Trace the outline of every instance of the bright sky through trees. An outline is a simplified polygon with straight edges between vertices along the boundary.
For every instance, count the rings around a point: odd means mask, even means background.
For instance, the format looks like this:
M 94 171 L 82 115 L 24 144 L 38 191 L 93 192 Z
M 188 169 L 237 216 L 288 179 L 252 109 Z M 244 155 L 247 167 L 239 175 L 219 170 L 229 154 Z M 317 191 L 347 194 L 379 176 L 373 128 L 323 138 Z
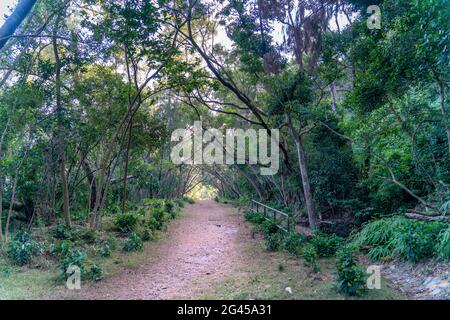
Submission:
M 5 19 L 4 18 L 5 14 L 9 14 L 10 10 L 8 7 L 13 7 L 16 5 L 17 1 L 18 0 L 2 0 L 0 3 L 0 23 L 3 23 Z

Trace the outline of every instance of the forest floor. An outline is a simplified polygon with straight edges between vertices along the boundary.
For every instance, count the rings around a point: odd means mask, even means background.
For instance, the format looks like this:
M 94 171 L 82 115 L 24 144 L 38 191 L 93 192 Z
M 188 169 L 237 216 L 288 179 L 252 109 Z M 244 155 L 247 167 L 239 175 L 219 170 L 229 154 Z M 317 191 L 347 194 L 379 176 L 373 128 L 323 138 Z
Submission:
M 310 273 L 309 268 L 303 266 L 303 261 L 284 252 L 266 252 L 263 241 L 252 237 L 251 226 L 235 208 L 208 200 L 186 206 L 181 217 L 171 223 L 167 232 L 160 240 L 147 246 L 142 255 L 141 263 L 133 263 L 108 276 L 100 282 L 83 284 L 81 290 L 68 290 L 60 286 L 44 297 L 51 299 L 345 299 L 335 290 L 334 259 L 320 259 L 321 274 Z M 383 280 L 381 290 L 371 290 L 363 296 L 355 298 L 370 299 L 401 299 L 405 297 L 393 289 L 388 281 Z M 123 265 L 124 261 L 116 261 L 115 264 Z

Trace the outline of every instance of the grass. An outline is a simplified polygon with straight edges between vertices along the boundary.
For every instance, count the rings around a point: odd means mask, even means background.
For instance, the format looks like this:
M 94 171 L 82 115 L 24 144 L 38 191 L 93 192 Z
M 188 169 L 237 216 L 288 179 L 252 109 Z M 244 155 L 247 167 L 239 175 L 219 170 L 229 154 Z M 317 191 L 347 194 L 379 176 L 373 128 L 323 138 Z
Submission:
M 36 299 L 38 299 L 52 290 L 55 290 L 59 285 L 57 281 L 58 271 L 54 270 L 46 270 L 30 269 L 26 267 L 10 267 L 1 262 L 0 267 L 0 300 Z
M 251 238 L 250 231 L 252 226 L 246 222 L 242 231 L 242 255 L 243 263 L 225 275 L 202 277 L 193 281 L 190 287 L 193 291 L 188 298 L 193 299 L 340 299 L 401 299 L 406 298 L 389 287 L 389 283 L 383 279 L 381 290 L 369 290 L 364 296 L 347 297 L 339 293 L 335 287 L 335 258 L 329 258 L 319 259 L 320 273 L 315 274 L 309 268 L 304 266 L 303 260 L 283 251 L 275 252 L 268 252 L 265 248 L 264 241 Z M 55 297 L 60 298 L 72 298 L 62 283 L 57 281 L 58 272 L 51 266 L 42 265 L 39 269 L 24 267 L 8 267 L 5 255 L 0 255 L 0 299 L 38 299 Z M 134 269 L 152 260 L 160 241 L 169 235 L 171 229 L 183 222 L 181 218 L 169 224 L 167 233 L 161 233 L 159 239 L 153 242 L 147 242 L 143 252 L 136 252 L 124 253 L 119 244 L 112 254 L 110 258 L 95 257 L 91 260 L 100 265 L 107 278 L 126 269 Z M 286 291 L 287 286 L 292 289 L 292 295 Z
M 339 293 L 335 287 L 334 266 L 335 262 L 335 258 L 320 259 L 319 263 L 321 271 L 319 274 L 314 274 L 305 268 L 301 259 L 297 259 L 282 252 L 266 253 L 262 247 L 249 253 L 251 263 L 246 269 L 241 272 L 228 277 L 214 284 L 211 289 L 202 294 L 197 298 L 204 299 L 281 299 L 285 300 L 298 299 L 302 300 L 307 299 L 323 300 L 336 299 L 340 300 L 345 299 L 402 299 L 404 297 L 394 290 L 390 288 L 386 280 L 382 281 L 382 288 L 379 290 L 368 290 L 367 294 L 354 297 L 347 297 Z M 287 286 L 292 289 L 292 295 L 286 291 Z M 284 265 L 281 271 L 279 265 Z
M 58 279 L 59 273 L 56 266 L 43 258 L 33 263 L 32 267 L 16 267 L 12 266 L 0 249 L 0 300 L 16 300 L 53 299 L 54 297 L 61 298 L 71 298 L 71 292 L 65 288 L 65 284 Z M 126 269 L 133 269 L 137 268 L 150 260 L 160 240 L 164 239 L 169 233 L 168 232 L 158 232 L 158 237 L 153 241 L 145 243 L 143 252 L 123 252 L 122 245 L 118 245 L 116 249 L 112 253 L 110 257 L 104 258 L 97 255 L 90 256 L 91 261 L 101 266 L 106 277 L 112 276 Z M 174 220 L 167 226 L 167 230 L 180 221 Z M 109 219 L 105 219 L 106 222 L 104 227 L 108 228 Z
M 263 240 L 251 240 L 246 246 L 244 253 L 246 264 L 239 267 L 239 271 L 217 281 L 206 288 L 195 298 L 204 299 L 277 299 L 290 300 L 296 299 L 301 300 L 310 299 L 327 300 L 360 299 L 369 300 L 374 299 L 378 300 L 405 299 L 403 295 L 391 288 L 391 284 L 386 279 L 382 279 L 380 290 L 368 290 L 365 294 L 354 297 L 348 297 L 339 293 L 336 287 L 335 264 L 335 258 L 323 258 L 318 261 L 321 272 L 316 274 L 304 266 L 303 260 L 282 251 L 278 252 L 269 252 L 265 249 Z M 286 291 L 287 286 L 292 289 L 292 295 Z

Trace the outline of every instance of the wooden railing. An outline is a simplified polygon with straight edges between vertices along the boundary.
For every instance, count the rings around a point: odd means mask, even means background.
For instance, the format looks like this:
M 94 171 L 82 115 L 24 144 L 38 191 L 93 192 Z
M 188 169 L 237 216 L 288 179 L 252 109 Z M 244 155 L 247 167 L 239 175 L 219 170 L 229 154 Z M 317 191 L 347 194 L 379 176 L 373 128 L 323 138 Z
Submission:
M 272 208 L 264 204 L 254 200 L 251 200 L 251 210 L 258 213 L 262 213 L 263 217 L 268 220 L 274 222 L 277 227 L 282 230 L 286 232 L 290 232 L 294 227 L 292 222 L 292 218 L 288 214 L 274 208 Z

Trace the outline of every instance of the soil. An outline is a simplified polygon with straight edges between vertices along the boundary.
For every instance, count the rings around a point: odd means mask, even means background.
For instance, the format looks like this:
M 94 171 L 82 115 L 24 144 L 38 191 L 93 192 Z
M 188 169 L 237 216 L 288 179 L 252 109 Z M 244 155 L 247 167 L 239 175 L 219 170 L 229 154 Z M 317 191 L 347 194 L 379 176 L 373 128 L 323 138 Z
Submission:
M 211 200 L 203 200 L 191 205 L 187 205 L 181 218 L 173 222 L 166 237 L 158 242 L 146 263 L 135 269 L 129 269 L 107 278 L 100 282 L 83 286 L 81 290 L 61 293 L 57 298 L 92 299 L 189 299 L 196 296 L 196 292 L 200 290 L 198 283 L 208 283 L 237 271 L 243 262 L 241 250 L 244 241 L 240 241 L 239 227 L 242 221 L 232 208 L 217 203 Z M 205 277 L 209 281 L 198 281 Z M 194 288 L 193 283 L 197 283 Z

